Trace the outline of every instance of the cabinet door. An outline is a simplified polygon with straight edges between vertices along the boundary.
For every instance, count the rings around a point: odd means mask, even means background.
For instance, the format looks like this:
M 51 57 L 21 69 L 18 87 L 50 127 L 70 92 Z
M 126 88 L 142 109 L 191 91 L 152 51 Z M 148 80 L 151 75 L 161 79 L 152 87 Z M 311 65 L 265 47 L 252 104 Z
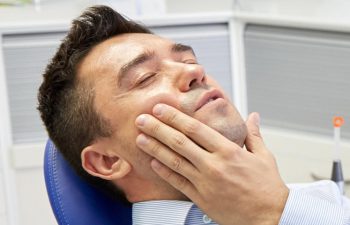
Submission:
M 49 60 L 53 55 L 56 48 L 63 37 L 64 33 L 44 33 L 26 34 L 4 35 L 3 40 L 3 49 L 5 70 L 8 92 L 13 143 L 16 144 L 36 142 L 40 142 L 46 140 L 46 134 L 41 122 L 38 111 L 36 110 L 37 104 L 37 92 L 42 80 L 42 73 Z
M 346 121 L 350 119 L 350 78 L 349 74 L 350 68 L 350 33 L 330 32 L 266 26 L 249 25 L 245 31 L 246 69 L 248 100 L 248 111 L 259 111 L 262 115 L 262 123 L 269 126 L 289 129 L 299 131 L 305 131 L 332 137 L 332 116 L 339 115 L 344 117 Z M 342 137 L 350 138 L 350 126 L 345 125 L 342 129 Z

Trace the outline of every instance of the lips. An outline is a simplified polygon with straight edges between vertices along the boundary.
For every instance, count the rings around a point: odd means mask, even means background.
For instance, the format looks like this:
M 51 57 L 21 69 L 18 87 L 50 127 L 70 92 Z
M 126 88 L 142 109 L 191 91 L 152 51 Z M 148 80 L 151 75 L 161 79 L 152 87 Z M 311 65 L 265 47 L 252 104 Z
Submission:
M 212 90 L 203 94 L 199 100 L 196 105 L 196 109 L 195 111 L 199 110 L 201 108 L 207 104 L 212 102 L 219 98 L 223 98 L 223 94 L 218 90 L 214 89 L 215 90 Z

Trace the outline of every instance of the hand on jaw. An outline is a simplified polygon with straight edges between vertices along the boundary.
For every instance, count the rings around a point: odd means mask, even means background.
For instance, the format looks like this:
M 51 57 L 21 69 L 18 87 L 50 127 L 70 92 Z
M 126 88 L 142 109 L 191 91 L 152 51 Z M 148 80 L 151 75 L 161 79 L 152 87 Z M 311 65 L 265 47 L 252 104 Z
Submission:
M 136 124 L 142 133 L 137 138 L 136 143 L 141 149 L 155 158 L 151 164 L 154 171 L 161 177 L 187 196 L 215 221 L 223 225 L 230 224 L 249 225 L 266 224 L 277 225 L 287 199 L 289 191 L 280 177 L 274 158 L 265 146 L 259 131 L 259 117 L 257 113 L 251 114 L 247 120 L 248 134 L 246 141 L 247 151 L 204 124 L 167 105 L 159 104 L 153 108 L 153 115 L 145 114 L 139 116 L 136 120 Z

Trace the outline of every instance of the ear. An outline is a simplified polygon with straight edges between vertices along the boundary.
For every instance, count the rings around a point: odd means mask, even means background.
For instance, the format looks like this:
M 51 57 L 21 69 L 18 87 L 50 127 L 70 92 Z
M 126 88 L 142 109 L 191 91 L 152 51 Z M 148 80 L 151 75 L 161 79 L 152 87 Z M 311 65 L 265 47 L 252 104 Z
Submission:
M 99 177 L 106 180 L 115 180 L 120 179 L 126 176 L 131 170 L 131 164 L 127 161 L 114 152 L 109 151 L 97 142 L 84 148 L 81 154 L 82 166 L 90 175 L 94 176 Z

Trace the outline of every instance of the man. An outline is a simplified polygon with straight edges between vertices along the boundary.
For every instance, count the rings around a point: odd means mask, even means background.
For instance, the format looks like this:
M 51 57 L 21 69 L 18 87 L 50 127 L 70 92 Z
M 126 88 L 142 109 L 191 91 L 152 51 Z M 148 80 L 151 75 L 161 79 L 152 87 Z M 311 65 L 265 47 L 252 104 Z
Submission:
M 219 85 L 206 74 L 202 66 L 198 63 L 191 47 L 153 35 L 147 28 L 125 19 L 110 8 L 103 6 L 97 6 L 88 9 L 74 21 L 72 27 L 44 73 L 44 80 L 39 92 L 39 108 L 50 137 L 77 172 L 92 183 L 116 195 L 116 190 L 129 201 L 133 203 L 133 224 L 169 224 L 172 216 L 174 224 L 195 224 L 204 223 L 235 224 L 278 224 L 290 210 L 283 212 L 288 198 L 289 190 L 280 178 L 273 157 L 265 148 L 258 131 L 258 115 L 253 113 L 245 124 L 238 112 L 225 95 Z M 174 173 L 153 158 L 154 156 L 178 173 Z M 189 201 L 189 197 L 210 216 L 208 217 L 195 205 Z M 241 149 L 245 143 L 248 151 Z

